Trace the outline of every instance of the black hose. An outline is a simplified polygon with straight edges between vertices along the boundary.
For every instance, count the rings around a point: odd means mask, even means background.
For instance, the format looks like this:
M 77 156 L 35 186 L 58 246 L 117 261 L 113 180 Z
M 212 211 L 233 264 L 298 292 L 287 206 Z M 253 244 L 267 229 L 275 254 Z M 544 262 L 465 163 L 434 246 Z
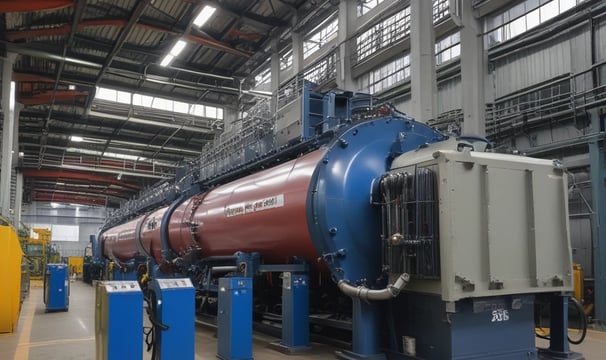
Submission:
M 587 332 L 587 318 L 585 313 L 583 307 L 577 299 L 573 297 L 570 297 L 569 302 L 569 307 L 571 302 L 575 307 L 580 319 L 581 324 L 580 325 L 581 335 L 579 339 L 573 341 L 568 335 L 568 341 L 572 344 L 577 345 L 581 344 L 584 340 L 586 336 Z
M 576 311 L 579 315 L 580 323 L 580 328 L 581 334 L 580 338 L 575 340 L 571 339 L 569 335 L 566 336 L 570 344 L 578 345 L 582 343 L 586 337 L 588 324 L 586 315 L 582 306 L 578 300 L 573 297 L 569 297 L 569 308 L 571 303 L 573 304 Z M 539 338 L 547 340 L 550 340 L 550 335 L 546 335 L 540 334 L 535 330 L 535 335 Z
M 144 296 L 144 299 L 147 304 L 146 311 L 152 325 L 146 332 L 144 327 L 145 340 L 147 347 L 148 353 L 151 349 L 152 354 L 151 359 L 156 360 L 157 356 L 158 347 L 157 346 L 156 331 L 165 331 L 169 329 L 169 326 L 166 325 L 157 320 L 154 312 L 155 306 L 153 306 L 154 302 L 154 293 L 149 290 L 149 296 Z

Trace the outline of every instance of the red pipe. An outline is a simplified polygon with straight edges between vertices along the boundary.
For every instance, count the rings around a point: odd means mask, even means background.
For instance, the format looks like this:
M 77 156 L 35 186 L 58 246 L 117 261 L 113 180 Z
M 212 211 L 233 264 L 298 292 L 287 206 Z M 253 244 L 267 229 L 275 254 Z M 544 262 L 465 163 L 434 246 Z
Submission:
M 101 176 L 89 173 L 84 173 L 72 171 L 58 170 L 23 169 L 23 177 L 42 178 L 53 178 L 58 179 L 62 178 L 67 179 L 81 180 L 90 183 L 97 182 L 110 184 L 133 190 L 141 190 L 139 185 L 118 180 L 112 177 Z
M 107 206 L 107 199 L 104 197 L 99 197 L 88 194 L 77 195 L 73 194 L 67 194 L 54 191 L 55 192 L 39 191 L 33 191 L 32 194 L 32 200 L 35 201 L 61 202 L 64 203 L 74 203 L 88 205 Z
M 53 10 L 73 6 L 75 1 L 69 0 L 27 0 L 23 1 L 5 0 L 0 0 L 0 13 L 23 12 L 29 12 L 43 10 Z
M 55 80 L 49 77 L 33 74 L 17 72 L 13 72 L 13 80 L 17 82 L 54 82 Z
M 19 102 L 25 105 L 37 105 L 50 104 L 54 94 L 56 103 L 70 101 L 74 101 L 80 97 L 84 97 L 88 96 L 88 91 L 64 90 L 57 90 L 53 95 L 53 91 L 48 91 L 37 94 L 22 96 L 25 94 L 20 94 L 18 101 Z

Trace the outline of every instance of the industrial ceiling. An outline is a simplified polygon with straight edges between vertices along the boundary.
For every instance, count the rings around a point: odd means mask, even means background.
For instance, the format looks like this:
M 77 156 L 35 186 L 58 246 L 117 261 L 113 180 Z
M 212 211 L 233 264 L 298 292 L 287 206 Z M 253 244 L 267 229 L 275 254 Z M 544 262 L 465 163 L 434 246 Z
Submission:
M 276 40 L 284 48 L 294 25 L 301 33 L 310 29 L 336 9 L 338 1 L 264 0 L 33 0 L 0 2 L 3 54 L 16 53 L 13 78 L 16 84 L 17 102 L 23 104 L 19 119 L 19 168 L 25 176 L 24 200 L 88 204 L 115 207 L 138 192 L 172 176 L 180 162 L 198 157 L 202 149 L 224 126 L 215 114 L 211 117 L 158 110 L 138 104 L 108 101 L 99 96 L 100 89 L 111 89 L 148 98 L 168 99 L 191 105 L 201 104 L 235 112 L 256 100 L 241 89 L 250 88 L 250 75 L 268 59 L 271 40 Z M 217 10 L 202 26 L 197 26 L 197 17 L 206 6 Z M 185 49 L 167 66 L 162 66 L 165 56 L 173 51 L 182 41 Z

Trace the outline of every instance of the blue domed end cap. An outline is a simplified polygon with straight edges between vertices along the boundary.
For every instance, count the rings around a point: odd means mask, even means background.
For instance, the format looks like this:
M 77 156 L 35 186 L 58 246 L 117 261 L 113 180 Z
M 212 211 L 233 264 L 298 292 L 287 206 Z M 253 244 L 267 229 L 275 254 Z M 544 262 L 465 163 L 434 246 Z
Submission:
M 372 204 L 372 183 L 387 172 L 393 159 L 400 154 L 416 149 L 420 146 L 444 140 L 445 136 L 425 125 L 403 117 L 387 117 L 354 124 L 329 144 L 323 161 L 316 168 L 308 201 L 308 223 L 315 247 L 332 272 L 333 280 L 346 280 L 353 284 L 371 286 L 381 274 L 381 209 L 379 204 Z

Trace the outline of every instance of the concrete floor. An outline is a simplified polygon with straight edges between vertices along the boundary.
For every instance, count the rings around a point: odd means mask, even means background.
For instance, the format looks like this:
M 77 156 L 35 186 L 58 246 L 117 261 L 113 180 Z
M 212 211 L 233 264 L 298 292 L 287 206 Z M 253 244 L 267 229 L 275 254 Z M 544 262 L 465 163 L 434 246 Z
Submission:
M 0 334 L 0 359 L 33 360 L 50 360 L 95 359 L 94 316 L 94 288 L 77 280 L 72 282 L 69 311 L 63 312 L 46 313 L 42 299 L 42 288 L 33 287 L 23 306 L 17 332 L 12 334 Z M 606 332 L 589 330 L 585 342 L 579 346 L 572 346 L 573 350 L 583 353 L 587 360 L 606 360 Z M 217 344 L 214 330 L 197 326 L 196 331 L 196 360 L 216 359 Z M 277 360 L 287 358 L 283 354 L 267 348 L 268 344 L 279 339 L 255 333 L 253 341 L 253 355 L 256 360 Z M 319 344 L 313 344 L 312 352 L 304 355 L 288 356 L 293 359 L 335 359 L 333 353 L 335 349 Z M 537 345 L 543 347 L 548 346 L 547 342 L 539 339 Z M 145 353 L 144 359 L 151 359 L 151 354 Z

